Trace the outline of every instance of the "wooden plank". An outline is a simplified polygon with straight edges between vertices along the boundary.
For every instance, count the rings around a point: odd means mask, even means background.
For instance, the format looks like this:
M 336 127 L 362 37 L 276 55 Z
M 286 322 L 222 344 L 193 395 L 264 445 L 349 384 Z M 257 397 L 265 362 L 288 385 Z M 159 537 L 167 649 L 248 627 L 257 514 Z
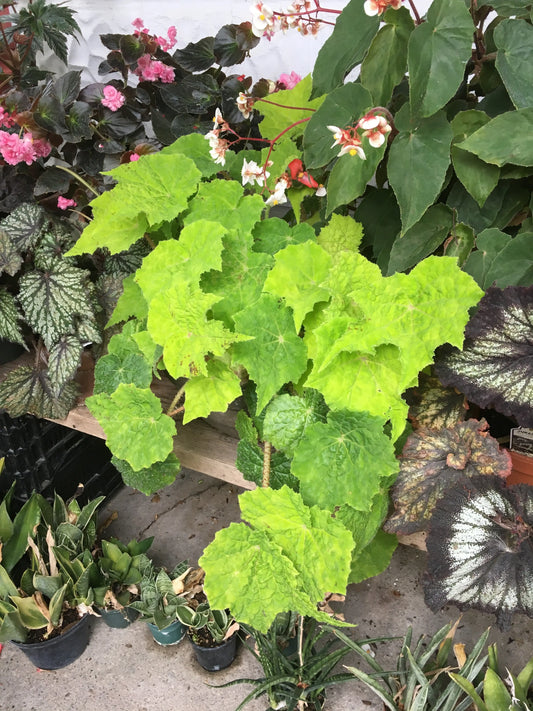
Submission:
M 177 434 L 174 440 L 174 452 L 184 467 L 247 489 L 255 488 L 254 484 L 245 480 L 235 465 L 238 440 L 237 434 L 234 428 L 235 413 L 230 411 L 213 418 L 214 423 L 209 420 L 197 419 L 184 426 L 181 422 L 177 422 Z M 64 426 L 105 440 L 105 433 L 99 424 L 91 414 L 84 403 L 86 398 L 92 393 L 94 383 L 92 362 L 88 358 L 82 365 L 77 377 L 80 388 L 80 395 L 76 406 L 64 420 L 50 420 Z M 176 389 L 169 379 L 162 378 L 159 380 L 155 379 L 151 389 L 161 400 L 164 408 L 169 406 Z M 25 354 L 14 362 L 0 367 L 0 380 L 15 366 L 26 364 L 31 361 L 31 355 Z

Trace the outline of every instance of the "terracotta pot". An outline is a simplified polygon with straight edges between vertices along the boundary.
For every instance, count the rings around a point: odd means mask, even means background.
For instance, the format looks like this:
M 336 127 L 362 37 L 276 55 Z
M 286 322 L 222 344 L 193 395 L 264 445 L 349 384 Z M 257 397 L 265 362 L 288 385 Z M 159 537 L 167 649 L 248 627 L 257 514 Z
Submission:
M 506 481 L 508 485 L 524 483 L 531 485 L 533 485 L 533 456 L 532 456 L 509 450 L 512 462 L 512 469 L 511 474 L 507 477 Z

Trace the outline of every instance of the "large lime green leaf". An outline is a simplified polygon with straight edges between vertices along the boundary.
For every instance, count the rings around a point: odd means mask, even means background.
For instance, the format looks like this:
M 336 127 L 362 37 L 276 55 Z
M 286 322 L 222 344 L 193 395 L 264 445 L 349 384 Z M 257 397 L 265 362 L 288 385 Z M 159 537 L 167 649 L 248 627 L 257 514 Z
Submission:
M 312 116 L 305 129 L 304 140 L 304 161 L 307 168 L 317 168 L 326 165 L 338 154 L 338 147 L 332 148 L 332 132 L 327 128 L 329 124 L 343 128 L 356 123 L 373 105 L 371 94 L 359 83 L 351 82 L 335 89 L 325 97 L 324 101 L 320 107 Z
M 121 383 L 113 394 L 100 393 L 87 399 L 86 403 L 90 411 L 98 420 L 106 435 L 108 446 L 117 458 L 126 460 L 134 471 L 150 467 L 155 461 L 164 461 L 173 449 L 173 437 L 176 431 L 174 421 L 162 412 L 160 400 L 148 389 L 140 389 L 131 384 Z
M 486 162 L 501 166 L 508 164 L 527 166 L 533 166 L 533 108 L 526 108 L 500 114 L 478 130 L 461 143 L 461 148 L 473 153 Z
M 258 195 L 248 195 L 243 197 L 243 187 L 239 182 L 227 180 L 223 181 L 218 180 L 211 182 L 201 183 L 197 193 L 184 219 L 184 224 L 188 225 L 199 220 L 205 220 L 219 223 L 228 230 L 235 230 L 240 231 L 244 234 L 249 234 L 260 219 L 264 208 L 264 200 Z
M 308 426 L 318 421 L 324 422 L 326 418 L 327 408 L 320 393 L 311 389 L 304 389 L 302 396 L 283 394 L 272 400 L 266 408 L 263 426 L 263 434 L 265 441 L 271 442 L 277 450 L 283 450 L 287 455 L 292 456 Z
M 373 40 L 361 66 L 361 83 L 372 95 L 374 105 L 385 106 L 389 103 L 394 89 L 400 82 L 404 75 L 407 65 L 407 48 L 410 35 L 415 25 L 407 8 L 402 7 L 397 10 L 390 8 L 383 14 L 382 19 L 386 24 L 380 28 Z
M 185 409 L 183 421 L 184 424 L 198 417 L 206 417 L 212 412 L 225 412 L 229 404 L 241 395 L 240 379 L 222 361 L 212 359 L 207 362 L 207 375 L 197 375 L 188 380 L 185 386 Z
M 208 319 L 208 312 L 221 297 L 205 293 L 196 285 L 178 281 L 166 291 L 155 296 L 152 300 L 147 324 L 149 332 L 155 342 L 163 346 L 163 355 L 166 368 L 173 378 L 189 377 L 199 374 L 207 375 L 206 355 L 222 356 L 230 345 L 240 340 L 248 340 L 247 336 L 229 331 L 220 320 Z
M 212 269 L 221 269 L 221 255 L 223 244 L 222 239 L 226 233 L 226 229 L 217 222 L 200 219 L 184 227 L 180 234 L 179 240 L 167 240 L 160 242 L 152 252 L 143 260 L 143 265 L 136 271 L 135 280 L 140 287 L 145 300 L 149 304 L 154 297 L 164 292 L 176 281 L 185 281 L 197 284 L 202 274 Z
M 362 61 L 379 27 L 379 20 L 378 16 L 370 17 L 364 12 L 363 3 L 358 0 L 351 0 L 346 6 L 336 21 L 332 35 L 325 42 L 319 52 L 313 71 L 313 96 L 319 96 L 328 93 L 343 83 L 346 76 L 354 67 Z
M 358 252 L 363 236 L 363 226 L 351 217 L 333 214 L 330 219 L 327 225 L 322 228 L 317 238 L 318 243 L 335 259 L 344 260 L 344 252 Z
M 264 117 L 261 123 L 261 135 L 268 139 L 274 139 L 289 126 L 295 122 L 310 118 L 322 102 L 321 98 L 310 99 L 312 79 L 310 75 L 306 75 L 293 89 L 276 92 L 275 96 L 269 96 L 263 101 L 259 100 L 256 106 Z M 290 136 L 294 139 L 303 134 L 305 127 L 305 122 L 291 129 Z
M 108 328 L 132 317 L 142 320 L 148 315 L 148 306 L 143 296 L 141 289 L 134 280 L 136 275 L 132 274 L 123 280 L 123 291 L 118 300 L 115 308 L 106 326 Z
M 99 358 L 95 366 L 95 381 L 94 394 L 105 392 L 110 394 L 115 391 L 120 383 L 130 383 L 140 388 L 148 388 L 151 384 L 153 375 L 151 363 L 146 360 L 140 352 L 135 353 L 128 353 L 122 356 L 110 353 Z
M 463 79 L 466 62 L 471 58 L 474 27 L 471 16 L 463 0 L 434 0 L 428 11 L 426 21 L 416 27 L 411 34 L 408 47 L 408 69 L 409 73 L 411 110 L 414 115 L 429 117 L 441 109 L 456 92 Z
M 358 583 L 371 577 L 378 575 L 387 569 L 391 561 L 392 556 L 398 545 L 398 540 L 397 536 L 389 534 L 380 529 L 369 544 L 363 548 L 359 554 L 355 553 L 352 562 L 352 570 L 349 577 L 349 583 Z
M 290 309 L 279 302 L 274 295 L 264 294 L 252 307 L 245 309 L 235 316 L 235 322 L 239 332 L 254 337 L 252 340 L 234 344 L 233 349 L 234 360 L 246 368 L 250 376 L 257 384 L 257 412 L 261 412 L 269 401 L 283 385 L 289 382 L 297 382 L 307 367 L 307 349 L 295 330 L 293 315 Z
M 332 621 L 325 614 L 317 611 L 316 605 L 327 592 L 345 590 L 349 569 L 353 539 L 345 527 L 328 513 L 315 507 L 307 508 L 302 502 L 300 496 L 285 486 L 278 490 L 260 489 L 241 495 L 242 517 L 249 523 L 233 524 L 217 533 L 214 540 L 206 549 L 199 563 L 206 572 L 205 590 L 212 606 L 223 609 L 229 607 L 236 618 L 265 633 L 278 613 L 291 610 L 325 621 Z
M 210 178 L 216 175 L 219 170 L 219 166 L 213 160 L 210 154 L 210 148 L 209 143 L 202 134 L 192 133 L 180 137 L 173 143 L 168 146 L 164 146 L 161 150 L 161 154 L 180 154 L 192 159 L 204 178 Z
M 116 457 L 111 458 L 112 463 L 120 473 L 125 485 L 136 489 L 149 496 L 153 494 L 157 491 L 173 483 L 181 468 L 180 463 L 174 453 L 170 453 L 165 461 L 157 461 L 153 463 L 148 467 L 135 471 L 127 462 Z
M 513 285 L 520 286 L 528 286 L 533 284 L 533 233 L 529 232 L 519 234 L 513 237 L 495 228 L 485 230 L 478 235 L 476 241 L 477 250 L 470 255 L 464 266 L 464 270 L 473 276 L 482 288 L 486 289 L 492 285 L 502 288 Z
M 451 151 L 452 161 L 457 176 L 467 190 L 481 207 L 482 207 L 490 194 L 496 186 L 500 177 L 500 169 L 496 166 L 486 163 L 470 152 L 463 150 L 461 143 L 470 135 L 489 122 L 490 118 L 485 112 L 473 110 L 459 112 L 451 123 L 454 135 Z
M 396 125 L 400 132 L 393 141 L 390 150 L 388 165 L 388 177 L 400 207 L 403 234 L 420 219 L 426 210 L 436 199 L 442 188 L 450 161 L 450 146 L 453 136 L 452 130 L 445 114 L 440 112 L 430 118 L 424 119 L 417 124 L 410 124 L 408 118 L 408 106 L 406 105 L 396 114 Z M 409 180 L 404 179 L 409 174 Z
M 356 510 L 369 511 L 373 501 L 383 485 L 383 480 L 391 477 L 398 471 L 398 465 L 391 440 L 383 433 L 384 420 L 364 412 L 350 412 L 345 410 L 329 412 L 327 423 L 318 422 L 308 427 L 295 450 L 291 471 L 300 481 L 300 490 L 303 500 L 309 505 L 316 505 L 330 510 L 347 503 Z
M 498 50 L 496 58 L 496 67 L 503 81 L 508 93 L 517 109 L 533 107 L 533 64 L 531 60 L 531 48 L 533 44 L 533 28 L 529 21 L 521 19 L 506 19 L 496 26 L 494 33 L 494 42 Z
M 303 223 L 291 228 L 287 222 L 276 217 L 270 217 L 257 223 L 253 230 L 253 240 L 254 238 L 253 250 L 259 252 L 263 252 L 273 255 L 278 251 L 291 244 L 298 244 L 310 240 L 316 239 L 314 231 L 310 225 Z
M 306 242 L 298 245 L 289 245 L 275 255 L 275 264 L 267 276 L 264 286 L 265 291 L 284 299 L 287 306 L 292 308 L 295 327 L 298 332 L 306 314 L 312 310 L 316 303 L 330 300 L 330 291 L 324 287 L 330 269 L 331 257 L 323 248 L 314 242 Z

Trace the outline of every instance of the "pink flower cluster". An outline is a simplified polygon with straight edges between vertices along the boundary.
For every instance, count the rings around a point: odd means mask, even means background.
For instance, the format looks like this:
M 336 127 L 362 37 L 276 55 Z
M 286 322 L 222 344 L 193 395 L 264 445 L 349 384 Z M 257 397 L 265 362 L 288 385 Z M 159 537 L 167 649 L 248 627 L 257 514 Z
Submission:
M 369 16 L 373 16 L 377 15 L 380 16 L 390 7 L 395 10 L 399 9 L 402 5 L 402 0 L 366 0 L 364 3 L 364 12 Z
M 70 207 L 76 207 L 77 205 L 76 201 L 75 200 L 66 198 L 62 196 L 59 196 L 58 199 L 57 204 L 58 208 L 62 210 L 66 210 Z
M 174 47 L 176 43 L 177 31 L 175 26 L 170 26 L 167 31 L 167 38 L 160 36 L 152 36 L 162 50 L 167 52 Z M 132 23 L 137 30 L 133 33 L 137 36 L 144 34 L 149 35 L 149 29 L 144 27 L 144 21 L 140 18 L 136 18 Z
M 320 9 L 312 0 L 294 0 L 284 11 L 276 12 L 261 1 L 255 3 L 250 9 L 252 16 L 252 33 L 258 37 L 264 37 L 270 40 L 275 33 L 280 30 L 284 32 L 294 28 L 303 35 L 316 35 L 321 27 L 321 22 L 316 15 Z
M 13 118 L 10 113 L 6 111 L 4 107 L 0 106 L 0 126 L 7 128 L 11 128 L 15 122 Z
M 5 131 L 0 131 L 0 153 L 5 162 L 10 165 L 16 165 L 23 162 L 30 166 L 36 160 L 41 157 L 47 157 L 51 151 L 51 146 L 46 140 L 40 139 L 34 139 L 31 132 L 26 132 L 22 137 L 15 133 L 9 133 Z
M 282 84 L 284 89 L 288 90 L 292 89 L 301 81 L 302 77 L 292 70 L 290 74 L 284 73 L 281 74 L 278 81 L 278 85 Z
M 116 111 L 123 106 L 125 100 L 125 96 L 112 85 L 106 85 L 103 90 L 103 98 L 101 102 L 103 106 L 108 107 L 112 112 Z
M 172 83 L 175 77 L 173 69 L 162 62 L 161 61 L 152 59 L 151 54 L 145 54 L 139 58 L 135 72 L 139 76 L 141 80 L 150 81 L 154 82 L 159 80 L 163 83 Z

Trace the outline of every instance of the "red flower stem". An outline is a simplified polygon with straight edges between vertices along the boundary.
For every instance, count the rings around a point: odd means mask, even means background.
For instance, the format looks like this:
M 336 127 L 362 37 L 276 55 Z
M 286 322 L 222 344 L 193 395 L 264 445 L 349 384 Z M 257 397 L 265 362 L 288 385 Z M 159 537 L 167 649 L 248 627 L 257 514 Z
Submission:
M 293 110 L 307 111 L 314 112 L 316 111 L 316 109 L 305 107 L 300 107 L 294 106 L 284 105 L 268 100 L 262 98 L 256 99 L 256 103 L 259 101 L 276 106 L 282 108 Z
M 410 6 L 414 16 L 416 24 L 419 25 L 423 22 L 422 21 L 415 5 L 413 0 L 408 0 Z
M 282 136 L 293 128 L 298 125 L 309 121 L 311 117 L 307 117 L 294 123 L 287 127 L 279 134 L 275 138 L 271 140 L 271 144 L 265 161 L 265 165 L 267 165 L 269 159 L 273 149 L 274 145 Z

